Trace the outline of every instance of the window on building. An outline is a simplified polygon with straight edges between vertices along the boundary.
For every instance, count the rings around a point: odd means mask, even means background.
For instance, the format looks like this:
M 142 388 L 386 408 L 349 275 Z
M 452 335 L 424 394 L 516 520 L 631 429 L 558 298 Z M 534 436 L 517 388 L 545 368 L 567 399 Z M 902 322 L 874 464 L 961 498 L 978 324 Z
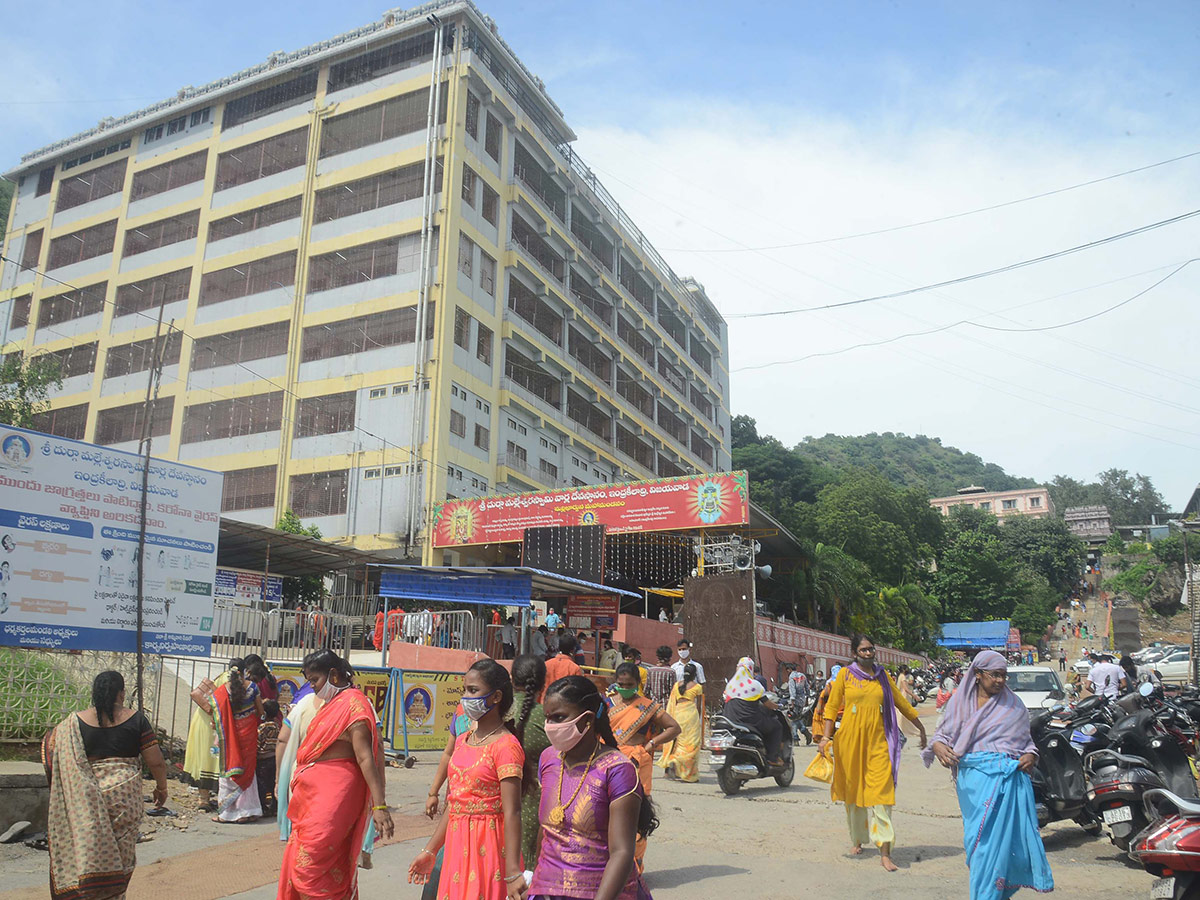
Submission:
M 198 234 L 200 211 L 196 210 L 191 212 L 159 220 L 126 230 L 122 256 L 127 257 L 177 243 L 194 239 Z
M 1003 499 L 1002 502 L 1002 509 L 1008 510 L 1012 510 L 1017 508 L 1017 499 Z
M 512 240 L 519 245 L 548 273 L 560 282 L 564 282 L 564 258 L 551 246 L 549 242 L 520 216 L 514 212 L 512 216 L 511 235 Z
M 276 466 L 271 465 L 228 471 L 224 473 L 223 488 L 221 508 L 222 512 L 273 507 L 275 502 L 276 478 Z
M 459 410 L 451 410 L 450 414 L 449 429 L 452 434 L 461 437 L 465 437 L 466 431 L 466 418 Z
M 221 153 L 218 157 L 215 186 L 217 192 L 296 168 L 305 164 L 308 140 L 308 126 Z
M 494 190 L 485 182 L 482 182 L 482 190 L 481 213 L 484 219 L 493 225 L 498 227 L 499 215 L 498 209 L 499 199 L 499 194 Z
M 11 305 L 11 310 L 9 326 L 12 329 L 24 328 L 28 323 L 30 315 L 32 300 L 32 294 L 27 294 L 22 296 L 13 298 Z
M 189 127 L 193 128 L 210 122 L 211 107 L 205 107 L 205 108 L 192 112 L 190 118 Z
M 499 162 L 502 137 L 502 126 L 500 121 L 489 112 L 486 117 L 485 152 L 494 160 Z
M 415 272 L 419 269 L 421 236 L 418 232 L 346 248 L 310 258 L 309 267 L 308 292 L 312 293 L 375 280 L 394 275 Z M 436 255 L 436 243 L 430 252 Z
M 480 287 L 490 296 L 495 296 L 495 286 L 497 266 L 495 260 L 487 254 L 481 251 L 479 271 L 480 269 L 479 283 Z
M 541 446 L 553 453 L 559 453 L 559 446 L 554 442 L 542 437 L 540 441 Z
M 556 182 L 552 174 L 546 171 L 542 163 L 529 152 L 519 140 L 515 144 L 513 164 L 514 175 L 521 180 L 526 187 L 546 204 L 560 221 L 566 221 L 566 193 Z
M 428 107 L 428 87 L 329 118 L 323 125 L 319 154 L 322 159 L 424 129 L 427 123 Z M 444 113 L 446 92 L 442 92 L 442 109 L 439 121 L 445 122 Z
M 20 266 L 24 269 L 37 269 L 43 242 L 44 229 L 37 229 L 26 234 L 22 250 Z
M 202 180 L 205 176 L 208 154 L 206 149 L 184 157 L 143 170 L 134 173 L 132 182 L 130 201 L 135 201 Z
M 53 186 L 55 170 L 54 165 L 43 169 L 39 172 L 37 185 L 35 193 L 35 197 L 41 197 L 51 192 Z
M 572 476 L 571 483 L 573 487 L 581 487 L 586 486 L 587 482 L 577 477 Z
M 991 501 L 982 501 L 979 505 L 979 509 L 986 511 L 990 511 L 992 506 Z
M 290 506 L 295 513 L 302 518 L 307 518 L 345 514 L 347 505 L 348 470 L 337 470 L 299 475 L 295 475 L 290 478 Z
M 1030 497 L 1029 500 L 1029 504 L 1031 508 L 1041 508 L 1041 497 Z
M 160 124 L 146 129 L 143 135 L 142 144 L 149 144 L 162 139 L 164 135 L 164 125 Z
M 369 395 L 369 399 L 379 399 L 387 396 L 387 388 L 375 388 L 370 390 Z
M 106 281 L 75 290 L 49 297 L 40 299 L 37 326 L 41 328 L 51 326 L 59 323 L 102 313 L 108 285 Z
M 461 195 L 465 205 L 475 209 L 479 178 L 468 164 L 464 162 Z
M 487 427 L 476 423 L 474 431 L 474 445 L 479 448 L 485 451 L 489 450 L 490 440 L 490 431 Z
M 468 349 L 470 345 L 470 330 L 471 316 L 459 307 L 456 307 L 455 313 L 454 332 L 454 342 L 459 348 Z
M 198 370 L 242 363 L 287 354 L 289 321 L 282 321 L 237 331 L 219 333 L 193 341 L 191 369 Z
M 117 222 L 113 220 L 52 239 L 50 245 L 47 268 L 53 269 L 100 256 L 112 252 L 115 241 Z
M 492 362 L 493 344 L 493 331 L 479 322 L 477 328 L 476 355 L 479 360 L 490 366 Z
M 181 444 L 233 438 L 282 430 L 283 391 L 191 405 L 185 408 Z
M 396 204 L 421 197 L 424 187 L 424 163 L 421 162 L 354 181 L 327 188 L 317 192 L 314 214 L 314 222 L 324 222 Z M 440 160 L 435 169 L 435 192 L 441 191 L 441 167 Z
M 209 224 L 208 241 L 212 242 L 247 233 L 286 221 L 299 218 L 302 211 L 302 198 L 298 196 L 289 199 L 248 210 L 213 221 Z
M 60 212 L 100 198 L 123 191 L 128 159 L 122 159 L 117 161 L 77 175 L 66 177 L 60 180 L 56 210 Z
M 351 391 L 302 399 L 298 400 L 296 405 L 294 437 L 301 438 L 352 431 L 355 426 L 356 402 L 356 393 Z
M 48 410 L 35 414 L 32 421 L 31 428 L 36 431 L 74 440 L 84 440 L 89 407 L 87 403 Z
M 392 346 L 414 343 L 416 334 L 416 306 L 411 306 L 321 325 L 310 326 L 304 329 L 301 353 L 301 362 L 332 358 Z M 427 312 L 426 340 L 433 337 L 434 305 L 430 303 Z
M 99 410 L 97 417 L 95 443 L 107 445 L 141 440 L 145 415 L 145 404 L 140 401 L 132 404 Z M 161 397 L 151 402 L 150 437 L 160 437 L 170 434 L 175 397 Z
M 527 452 L 524 448 L 509 440 L 506 445 L 506 453 L 509 459 L 517 461 L 523 464 L 527 462 Z
M 373 80 L 387 74 L 414 66 L 432 58 L 435 32 L 431 30 L 368 52 L 331 66 L 328 77 L 327 93 L 331 93 Z
M 296 251 L 280 254 L 205 273 L 201 279 L 198 306 L 210 305 L 233 299 L 274 290 L 286 290 L 294 285 L 296 260 Z M 280 294 L 280 303 L 284 303 L 285 295 Z
M 508 307 L 556 345 L 562 345 L 563 316 L 548 303 L 510 273 L 508 288 Z
M 364 470 L 363 475 L 364 479 L 369 480 L 377 479 L 381 477 L 381 468 L 370 468 Z
M 557 465 L 543 458 L 539 459 L 539 468 L 541 473 L 554 480 L 557 480 L 559 470 Z
M 166 123 L 166 132 L 168 136 L 180 133 L 186 130 L 187 124 L 187 116 L 181 116 L 171 120 Z
M 473 278 L 473 263 L 476 244 L 466 234 L 460 234 L 458 258 L 458 270 L 469 278 Z
M 104 373 L 104 378 L 119 377 L 149 370 L 153 364 L 156 346 L 159 342 L 154 337 L 121 345 L 110 347 L 106 354 Z M 182 331 L 173 330 L 162 338 L 162 366 L 176 365 L 180 362 L 182 342 Z
M 222 123 L 222 130 L 226 130 L 241 124 L 306 101 L 313 98 L 316 92 L 319 70 L 315 65 L 311 70 L 243 96 L 226 103 Z
M 393 386 L 392 392 L 394 396 L 397 395 L 407 394 L 410 386 L 403 384 Z
M 127 315 L 169 303 L 185 300 L 189 292 L 192 271 L 190 267 L 151 278 L 120 285 L 116 289 L 116 303 L 115 316 Z
M 468 90 L 467 94 L 465 128 L 466 133 L 475 139 L 478 139 L 478 129 L 480 106 L 480 99 Z

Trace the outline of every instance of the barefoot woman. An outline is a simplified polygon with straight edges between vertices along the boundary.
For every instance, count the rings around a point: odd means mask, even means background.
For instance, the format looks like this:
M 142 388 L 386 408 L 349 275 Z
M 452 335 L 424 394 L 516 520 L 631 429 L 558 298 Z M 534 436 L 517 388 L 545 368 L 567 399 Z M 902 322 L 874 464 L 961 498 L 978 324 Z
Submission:
M 861 634 L 851 638 L 852 663 L 838 673 L 825 708 L 824 733 L 817 750 L 823 755 L 830 745 L 839 708 L 842 712 L 842 724 L 833 743 L 834 775 L 831 787 L 832 800 L 845 803 L 853 854 L 861 854 L 863 842 L 871 841 L 880 847 L 882 865 L 888 872 L 897 869 L 890 856 L 895 836 L 890 814 L 894 801 L 901 745 L 897 711 L 912 722 L 919 732 L 921 749 L 926 747 L 926 733 L 915 709 L 904 699 L 887 673 L 875 663 L 874 642 Z

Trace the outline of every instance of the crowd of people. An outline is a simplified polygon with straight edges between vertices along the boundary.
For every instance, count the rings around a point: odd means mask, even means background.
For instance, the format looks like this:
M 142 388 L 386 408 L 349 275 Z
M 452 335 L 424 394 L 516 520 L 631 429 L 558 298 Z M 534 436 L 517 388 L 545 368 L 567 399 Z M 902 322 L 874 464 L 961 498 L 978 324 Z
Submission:
M 409 878 L 432 900 L 583 897 L 646 900 L 646 851 L 658 819 L 653 799 L 654 769 L 683 782 L 697 782 L 705 727 L 704 672 L 687 640 L 658 648 L 656 666 L 643 666 L 636 648 L 605 646 L 600 657 L 612 674 L 586 676 L 579 664 L 576 638 L 556 631 L 554 651 L 521 655 L 505 664 L 486 658 L 468 668 L 448 739 L 429 787 L 425 810 L 437 828 L 409 866 Z M 813 730 L 819 735 L 818 753 L 832 760 L 830 799 L 844 807 L 851 855 L 875 845 L 883 868 L 893 872 L 897 828 L 893 817 L 902 747 L 915 736 L 927 767 L 935 760 L 950 769 L 962 811 L 971 898 L 1007 897 L 1021 886 L 1047 891 L 1054 884 L 1037 829 L 1029 777 L 1037 758 L 1023 704 L 1007 687 L 1007 660 L 993 651 L 980 652 L 964 671 L 944 673 L 942 715 L 930 740 L 915 708 L 912 677 L 902 668 L 894 677 L 877 663 L 874 641 L 859 634 L 850 641 L 851 660 L 826 674 L 789 667 L 779 695 L 802 707 L 814 700 Z M 390 838 L 394 827 L 386 800 L 381 734 L 374 704 L 355 686 L 352 666 L 330 650 L 319 650 L 303 660 L 304 684 L 281 715 L 274 678 L 256 655 L 232 660 L 218 677 L 197 687 L 184 769 L 216 822 L 243 823 L 276 814 L 285 850 L 277 895 L 286 899 L 355 896 L 358 867 L 369 867 L 376 837 Z M 144 761 L 157 781 L 152 800 L 159 807 L 166 801 L 166 766 L 146 716 L 125 708 L 122 676 L 106 671 L 94 681 L 92 708 L 67 717 L 46 739 L 45 756 L 51 775 L 51 883 L 53 896 L 86 896 L 80 886 L 102 885 L 118 897 L 130 880 L 142 807 L 141 766 Z M 788 732 L 768 708 L 774 701 L 752 659 L 744 657 L 724 687 L 722 715 L 762 734 L 768 756 L 776 760 Z M 1122 668 L 1094 667 L 1093 686 L 1105 692 Z

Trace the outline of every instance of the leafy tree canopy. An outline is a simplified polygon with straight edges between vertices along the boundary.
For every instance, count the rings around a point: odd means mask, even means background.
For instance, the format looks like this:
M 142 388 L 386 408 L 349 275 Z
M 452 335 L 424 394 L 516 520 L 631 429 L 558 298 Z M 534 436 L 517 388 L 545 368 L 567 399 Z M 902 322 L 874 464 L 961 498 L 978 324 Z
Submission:
M 58 362 L 50 356 L 35 356 L 26 362 L 18 352 L 6 355 L 0 365 L 0 423 L 22 427 L 32 427 L 36 415 L 50 407 L 47 398 L 50 389 L 62 387 L 61 371 Z
M 308 606 L 319 606 L 326 595 L 323 578 L 318 575 L 283 578 L 282 587 L 284 607 L 295 608 L 301 605 Z M 299 516 L 289 507 L 276 525 L 278 530 L 292 534 L 309 536 L 318 539 L 322 539 L 322 534 L 316 525 L 304 526 Z
M 1100 505 L 1107 507 L 1114 525 L 1140 525 L 1149 523 L 1152 514 L 1166 511 L 1166 501 L 1154 486 L 1150 477 L 1137 473 L 1132 475 L 1126 470 L 1113 468 L 1099 473 L 1095 482 L 1085 483 L 1065 475 L 1057 475 L 1049 486 L 1051 499 L 1059 514 L 1069 507 Z

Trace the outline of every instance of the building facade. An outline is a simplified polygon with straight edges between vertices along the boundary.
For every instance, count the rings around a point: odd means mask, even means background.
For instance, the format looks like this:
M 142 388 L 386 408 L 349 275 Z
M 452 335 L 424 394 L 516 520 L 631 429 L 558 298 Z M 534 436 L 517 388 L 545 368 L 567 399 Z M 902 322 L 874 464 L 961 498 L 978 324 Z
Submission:
M 1091 541 L 1104 541 L 1114 532 L 1108 507 L 1101 505 L 1066 508 L 1063 515 L 1066 524 L 1071 533 L 1084 540 Z
M 930 499 L 930 505 L 945 515 L 949 515 L 950 509 L 956 506 L 964 505 L 990 512 L 1002 520 L 1008 516 L 1025 515 L 1037 518 L 1053 515 L 1053 510 L 1048 489 L 1043 487 L 994 492 L 990 492 L 979 486 L 962 487 L 954 496 Z
M 67 437 L 135 450 L 143 432 L 147 383 L 161 356 L 161 378 L 148 423 L 154 454 L 225 472 L 224 515 L 272 525 L 289 507 L 328 537 L 430 563 L 476 561 L 430 550 L 427 525 L 434 504 L 449 498 L 671 476 L 729 468 L 728 338 L 725 323 L 697 281 L 678 278 L 570 146 L 574 135 L 543 87 L 499 37 L 494 23 L 467 0 L 447 0 L 388 13 L 379 22 L 260 65 L 27 155 L 6 177 L 17 183 L 0 274 L 2 352 L 55 356 L 64 380 L 37 427 Z

